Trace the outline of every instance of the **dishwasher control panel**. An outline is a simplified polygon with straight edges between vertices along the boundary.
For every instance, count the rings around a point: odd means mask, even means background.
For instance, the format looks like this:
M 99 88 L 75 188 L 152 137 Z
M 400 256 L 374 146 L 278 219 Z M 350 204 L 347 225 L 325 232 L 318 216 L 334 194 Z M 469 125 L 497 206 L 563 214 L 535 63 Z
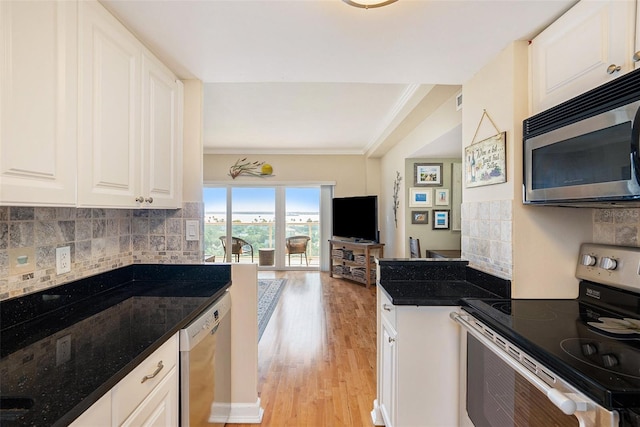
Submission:
M 188 351 L 191 349 L 210 334 L 214 334 L 223 318 L 230 312 L 231 306 L 231 300 L 228 290 L 224 295 L 207 308 L 205 309 L 203 313 L 192 322 L 180 331 L 180 351 Z

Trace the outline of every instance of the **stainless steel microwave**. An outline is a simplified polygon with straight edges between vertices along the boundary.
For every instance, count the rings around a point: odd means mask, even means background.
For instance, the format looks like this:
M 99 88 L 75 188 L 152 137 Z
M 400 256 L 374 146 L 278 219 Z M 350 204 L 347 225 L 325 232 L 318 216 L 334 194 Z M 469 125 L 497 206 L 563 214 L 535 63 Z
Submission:
M 640 206 L 640 170 L 639 147 L 640 109 L 640 68 L 579 96 L 529 118 L 523 122 L 524 159 L 523 202 L 529 204 L 564 206 L 621 207 Z

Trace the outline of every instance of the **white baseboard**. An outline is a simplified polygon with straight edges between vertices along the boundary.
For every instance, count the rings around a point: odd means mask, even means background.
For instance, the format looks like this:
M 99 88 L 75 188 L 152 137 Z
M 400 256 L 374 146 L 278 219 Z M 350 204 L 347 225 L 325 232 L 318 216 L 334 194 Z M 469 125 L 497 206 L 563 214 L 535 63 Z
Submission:
M 258 424 L 262 422 L 264 411 L 260 404 L 261 402 L 259 397 L 254 404 L 238 403 L 232 403 L 229 418 L 226 423 L 247 424 Z
M 375 399 L 373 403 L 373 409 L 371 412 L 371 417 L 373 425 L 378 426 L 384 426 L 385 424 L 384 420 L 383 419 L 377 399 Z

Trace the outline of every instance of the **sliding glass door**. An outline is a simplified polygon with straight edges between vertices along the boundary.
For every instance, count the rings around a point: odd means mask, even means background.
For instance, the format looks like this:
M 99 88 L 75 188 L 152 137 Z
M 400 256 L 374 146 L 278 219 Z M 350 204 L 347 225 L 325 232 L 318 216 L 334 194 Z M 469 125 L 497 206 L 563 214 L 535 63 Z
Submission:
M 321 243 L 320 226 L 320 187 L 266 186 L 255 187 L 243 186 L 227 186 L 223 187 L 204 187 L 205 213 L 205 254 L 210 261 L 223 262 L 257 263 L 261 269 L 317 269 L 320 264 Z
M 320 232 L 320 187 L 287 187 L 285 191 L 286 224 L 284 260 L 283 264 L 289 267 L 319 266 Z

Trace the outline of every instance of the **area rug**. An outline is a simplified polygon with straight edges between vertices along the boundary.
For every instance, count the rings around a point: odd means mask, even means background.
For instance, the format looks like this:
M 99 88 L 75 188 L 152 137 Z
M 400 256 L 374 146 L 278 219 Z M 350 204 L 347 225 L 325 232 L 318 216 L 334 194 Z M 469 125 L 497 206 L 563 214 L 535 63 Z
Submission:
M 259 341 L 277 304 L 280 295 L 286 283 L 286 279 L 258 279 L 258 341 Z

